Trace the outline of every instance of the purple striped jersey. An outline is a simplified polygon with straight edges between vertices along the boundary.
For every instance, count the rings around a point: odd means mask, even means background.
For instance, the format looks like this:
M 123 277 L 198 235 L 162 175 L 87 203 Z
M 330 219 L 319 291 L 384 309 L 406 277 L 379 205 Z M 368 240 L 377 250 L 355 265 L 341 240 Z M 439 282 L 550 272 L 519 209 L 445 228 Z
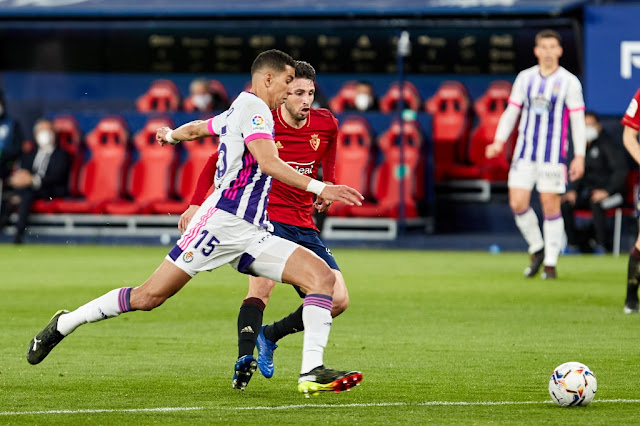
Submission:
M 262 173 L 256 160 L 246 146 L 253 140 L 261 138 L 274 139 L 274 126 L 272 114 L 265 102 L 254 94 L 249 92 L 241 92 L 228 110 L 207 121 L 210 133 L 219 135 L 220 140 L 213 192 L 202 205 L 208 207 L 215 207 L 235 215 L 255 225 L 270 229 L 271 225 L 268 220 L 266 211 L 268 194 L 271 187 L 271 177 Z
M 566 164 L 568 134 L 569 130 L 569 112 L 585 109 L 581 83 L 577 77 L 562 67 L 544 78 L 541 74 L 537 65 L 519 73 L 515 81 L 510 95 L 509 102 L 522 110 L 518 130 L 518 136 L 512 160 L 523 159 L 539 163 Z

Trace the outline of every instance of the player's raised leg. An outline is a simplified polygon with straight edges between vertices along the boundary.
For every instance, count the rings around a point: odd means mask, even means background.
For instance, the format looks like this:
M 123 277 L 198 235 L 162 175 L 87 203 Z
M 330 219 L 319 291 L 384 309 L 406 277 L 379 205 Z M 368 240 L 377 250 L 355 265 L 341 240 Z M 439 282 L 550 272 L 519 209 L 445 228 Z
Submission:
M 27 359 L 30 364 L 39 364 L 61 340 L 82 324 L 99 321 L 117 316 L 123 313 L 136 310 L 150 311 L 159 305 L 180 290 L 192 277 L 165 259 L 145 283 L 136 288 L 126 287 L 113 290 L 71 312 L 65 311 L 58 311 L 43 330 L 30 341 L 27 353 Z

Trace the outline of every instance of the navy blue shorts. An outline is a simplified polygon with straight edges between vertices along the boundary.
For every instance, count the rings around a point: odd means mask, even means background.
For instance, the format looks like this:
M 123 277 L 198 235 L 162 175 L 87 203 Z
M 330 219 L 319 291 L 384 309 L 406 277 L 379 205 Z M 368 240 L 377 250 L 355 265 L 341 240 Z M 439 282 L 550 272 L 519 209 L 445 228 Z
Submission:
M 331 251 L 320 238 L 318 234 L 314 229 L 285 224 L 279 222 L 271 221 L 274 228 L 273 234 L 280 237 L 296 243 L 310 250 L 316 254 L 326 262 L 330 268 L 338 271 L 340 270 Z M 294 288 L 302 298 L 306 297 L 299 287 L 294 285 Z
M 313 229 L 285 224 L 278 222 L 272 221 L 274 228 L 273 234 L 280 237 L 296 243 L 312 251 L 325 261 L 331 269 L 340 270 L 330 250 L 319 237 L 318 232 Z

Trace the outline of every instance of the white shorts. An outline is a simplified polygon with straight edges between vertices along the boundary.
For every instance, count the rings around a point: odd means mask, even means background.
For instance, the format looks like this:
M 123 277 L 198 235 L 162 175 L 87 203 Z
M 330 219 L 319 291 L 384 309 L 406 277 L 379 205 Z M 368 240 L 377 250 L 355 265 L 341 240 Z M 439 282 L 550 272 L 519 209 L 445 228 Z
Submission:
M 562 194 L 566 192 L 567 184 L 567 170 L 566 165 L 562 164 L 538 163 L 520 159 L 512 162 L 508 177 L 508 188 L 521 188 L 531 190 L 535 187 L 539 193 L 555 193 Z
M 212 270 L 224 265 L 228 264 L 240 272 L 265 277 L 278 282 L 282 282 L 282 274 L 287 260 L 290 256 L 299 246 L 292 242 L 273 235 L 265 229 L 250 223 L 228 212 L 212 207 L 202 206 L 194 216 L 185 232 L 165 258 L 193 277 L 199 272 Z

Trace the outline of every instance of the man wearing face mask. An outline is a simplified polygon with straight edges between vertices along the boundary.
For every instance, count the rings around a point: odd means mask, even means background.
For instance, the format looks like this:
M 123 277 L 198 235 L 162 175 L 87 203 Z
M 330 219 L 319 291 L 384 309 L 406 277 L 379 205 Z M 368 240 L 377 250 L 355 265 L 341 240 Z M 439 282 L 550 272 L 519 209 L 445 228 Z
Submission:
M 378 108 L 378 102 L 374 92 L 373 87 L 370 82 L 361 81 L 356 84 L 355 96 L 354 101 L 354 106 L 355 110 L 362 112 L 377 110 Z
M 14 189 L 10 201 L 17 207 L 18 219 L 16 225 L 16 231 L 14 243 L 18 244 L 22 243 L 31 206 L 35 199 L 47 199 L 66 196 L 67 192 L 70 163 L 69 155 L 65 150 L 57 147 L 53 125 L 52 121 L 45 119 L 39 119 L 34 126 L 34 137 L 37 145 L 36 149 L 22 155 L 19 160 L 19 168 L 9 177 L 9 184 Z M 2 209 L 8 213 L 8 209 Z
M 615 194 L 624 194 L 627 165 L 622 148 L 613 143 L 608 134 L 603 130 L 598 116 L 593 112 L 585 112 L 586 135 L 587 145 L 585 160 L 585 173 L 581 179 L 570 183 L 568 191 L 563 195 L 562 211 L 568 245 L 567 253 L 579 253 L 580 238 L 576 228 L 574 216 L 574 209 L 591 209 L 593 216 L 593 222 L 595 233 L 595 245 L 593 249 L 594 254 L 605 254 L 608 243 L 605 209 L 603 202 Z

